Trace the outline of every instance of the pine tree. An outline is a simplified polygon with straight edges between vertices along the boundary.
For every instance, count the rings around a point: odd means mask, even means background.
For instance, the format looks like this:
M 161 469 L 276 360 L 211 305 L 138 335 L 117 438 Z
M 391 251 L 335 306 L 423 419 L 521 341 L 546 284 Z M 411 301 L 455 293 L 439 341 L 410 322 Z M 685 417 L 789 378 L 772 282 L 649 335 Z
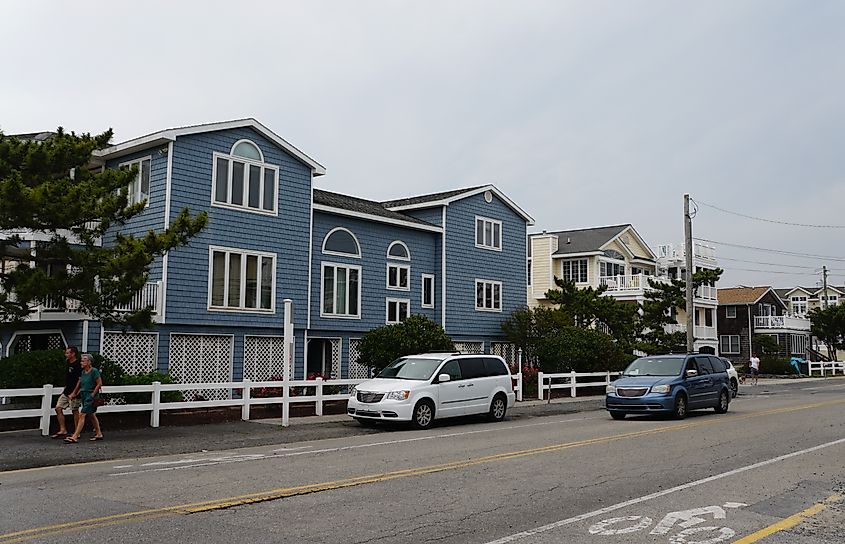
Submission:
M 120 170 L 104 169 L 94 165 L 93 152 L 108 146 L 112 130 L 98 135 L 67 133 L 60 127 L 55 135 L 41 142 L 0 134 L 0 326 L 24 320 L 41 300 L 74 300 L 78 311 L 106 323 L 138 328 L 148 327 L 152 321 L 151 308 L 130 312 L 117 312 L 116 306 L 129 303 L 148 280 L 149 267 L 155 258 L 174 248 L 184 245 L 207 224 L 207 215 L 203 212 L 192 218 L 189 210 L 183 209 L 167 229 L 157 232 L 150 230 L 142 238 L 120 233 L 120 227 L 144 209 L 145 202 L 128 205 L 128 186 L 137 174 L 137 168 Z M 21 241 L 20 232 L 32 232 L 40 235 L 35 249 Z M 113 243 L 104 246 L 99 242 L 107 231 L 117 232 Z

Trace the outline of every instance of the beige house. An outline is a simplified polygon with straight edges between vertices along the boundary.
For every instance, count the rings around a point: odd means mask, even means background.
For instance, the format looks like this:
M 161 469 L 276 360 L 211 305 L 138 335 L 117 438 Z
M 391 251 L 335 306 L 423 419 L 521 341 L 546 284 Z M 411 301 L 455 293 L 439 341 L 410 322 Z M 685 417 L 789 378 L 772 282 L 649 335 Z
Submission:
M 826 290 L 821 287 L 796 287 L 784 289 L 775 289 L 775 291 L 787 307 L 789 315 L 803 317 L 811 310 L 815 308 L 824 308 L 825 304 L 829 306 L 839 304 L 845 302 L 845 286 L 838 286 L 828 285 Z

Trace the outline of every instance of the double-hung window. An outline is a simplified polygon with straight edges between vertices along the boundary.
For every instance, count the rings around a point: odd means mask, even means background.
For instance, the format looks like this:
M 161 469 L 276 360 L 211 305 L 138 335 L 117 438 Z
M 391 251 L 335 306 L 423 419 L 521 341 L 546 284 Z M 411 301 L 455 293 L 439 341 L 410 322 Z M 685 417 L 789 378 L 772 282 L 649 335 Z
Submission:
M 502 222 L 497 220 L 481 217 L 476 217 L 476 240 L 475 245 L 479 248 L 501 251 L 502 247 Z
M 588 268 L 587 259 L 571 259 L 569 260 L 563 260 L 561 263 L 562 268 L 561 273 L 561 279 L 568 281 L 572 281 L 578 283 L 586 283 L 588 280 Z
M 388 263 L 387 268 L 387 289 L 409 291 L 410 287 L 409 281 L 410 269 L 409 265 L 401 265 Z
M 720 353 L 724 355 L 725 354 L 740 354 L 740 339 L 739 335 L 720 335 Z
M 151 157 L 147 157 L 120 164 L 120 169 L 129 169 L 133 167 L 137 167 L 137 173 L 135 177 L 128 185 L 128 204 L 132 205 L 149 200 L 151 165 Z
M 726 309 L 726 318 L 734 319 L 737 315 L 737 311 L 735 306 L 727 306 Z
M 402 299 L 386 298 L 386 324 L 397 324 L 406 320 L 410 315 L 410 300 L 406 299 Z
M 267 253 L 211 246 L 210 252 L 209 310 L 274 311 L 275 305 L 275 254 Z
M 479 279 L 475 279 L 476 297 L 476 310 L 481 311 L 489 311 L 502 312 L 502 282 Z
M 212 205 L 237 208 L 267 214 L 276 214 L 277 208 L 278 167 L 263 162 L 263 156 L 258 148 L 248 141 L 237 142 L 229 155 L 213 153 L 213 172 Z
M 421 307 L 426 308 L 434 308 L 435 306 L 434 300 L 435 280 L 435 276 L 430 274 L 422 274 L 422 294 Z
M 360 318 L 361 268 L 360 266 L 323 262 L 322 267 L 321 296 L 321 316 L 327 317 L 350 318 Z

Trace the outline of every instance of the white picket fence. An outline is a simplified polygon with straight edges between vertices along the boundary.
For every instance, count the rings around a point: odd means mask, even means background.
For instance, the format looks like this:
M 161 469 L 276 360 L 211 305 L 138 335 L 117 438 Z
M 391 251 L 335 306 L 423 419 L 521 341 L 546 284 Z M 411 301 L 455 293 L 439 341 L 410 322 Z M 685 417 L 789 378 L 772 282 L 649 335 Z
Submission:
M 844 375 L 845 375 L 845 362 L 808 362 L 808 373 L 811 377 L 815 371 L 820 372 L 822 377 L 825 377 L 827 372 L 835 376 L 838 371 Z
M 328 401 L 348 400 L 348 393 L 325 394 L 325 387 L 351 387 L 365 380 L 345 379 L 335 379 L 325 380 L 318 378 L 314 380 L 271 381 L 257 382 L 250 381 L 176 384 L 163 384 L 156 382 L 150 385 L 103 386 L 102 393 L 107 394 L 138 393 L 151 393 L 151 402 L 142 404 L 108 404 L 98 408 L 96 413 L 150 412 L 150 425 L 158 428 L 160 424 L 160 415 L 163 410 L 170 410 L 240 406 L 242 420 L 250 420 L 250 406 L 255 405 L 282 404 L 282 426 L 289 426 L 291 404 L 299 403 L 314 403 L 316 415 L 323 416 L 323 404 Z M 62 392 L 62 387 L 47 384 L 40 388 L 16 389 L 0 389 L 0 398 L 27 397 L 40 397 L 40 408 L 0 410 L 0 420 L 39 417 L 41 434 L 45 436 L 49 434 L 50 418 L 54 415 L 53 398 Z M 196 400 L 176 402 L 162 402 L 161 393 L 174 391 L 218 390 L 229 390 L 236 389 L 241 391 L 241 399 L 205 400 Z M 254 398 L 251 390 L 259 388 L 281 389 L 282 396 Z M 522 400 L 522 373 L 512 375 L 517 400 Z M 310 388 L 316 392 L 312 395 L 291 395 L 291 388 Z
M 576 397 L 578 388 L 594 387 L 601 387 L 611 384 L 611 378 L 619 375 L 621 373 L 608 371 L 606 372 L 582 373 L 571 372 L 567 373 L 538 373 L 538 400 L 545 400 L 545 391 L 549 391 L 549 397 L 552 389 L 570 389 L 570 397 Z M 555 380 L 562 380 L 556 384 Z M 602 378 L 598 381 L 594 378 Z M 579 378 L 582 379 L 579 383 Z

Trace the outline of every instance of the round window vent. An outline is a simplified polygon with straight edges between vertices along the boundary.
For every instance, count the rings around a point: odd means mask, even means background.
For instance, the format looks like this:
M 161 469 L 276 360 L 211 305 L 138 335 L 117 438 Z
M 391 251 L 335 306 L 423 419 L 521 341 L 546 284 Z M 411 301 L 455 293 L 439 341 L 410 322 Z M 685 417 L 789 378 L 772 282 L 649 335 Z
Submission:
M 493 199 L 493 195 L 491 191 L 490 190 L 486 190 L 484 194 L 484 198 L 487 203 L 491 203 Z

